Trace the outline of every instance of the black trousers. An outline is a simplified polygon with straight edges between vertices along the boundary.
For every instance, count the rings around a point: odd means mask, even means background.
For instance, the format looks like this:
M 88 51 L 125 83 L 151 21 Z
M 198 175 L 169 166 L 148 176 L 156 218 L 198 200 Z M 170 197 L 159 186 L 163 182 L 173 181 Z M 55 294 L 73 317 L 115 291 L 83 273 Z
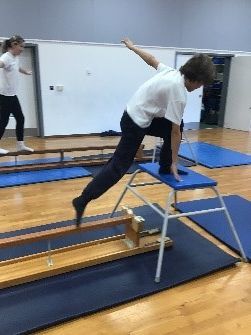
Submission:
M 17 96 L 8 96 L 0 95 L 0 139 L 1 139 L 5 131 L 7 125 L 9 121 L 10 114 L 12 113 L 16 121 L 16 137 L 18 141 L 23 141 L 24 135 L 24 116 L 18 99 Z
M 145 135 L 150 135 L 163 138 L 164 143 L 161 149 L 159 165 L 163 167 L 170 167 L 172 163 L 171 136 L 172 123 L 168 120 L 164 118 L 154 118 L 151 124 L 148 128 L 142 128 L 135 124 L 127 113 L 128 112 L 124 112 L 120 124 L 122 132 L 121 139 L 112 157 L 103 168 L 99 174 L 89 183 L 82 193 L 84 200 L 88 202 L 99 197 L 120 180 L 130 167 L 134 160 L 134 158 L 143 140 Z M 183 130 L 183 123 L 181 126 L 181 130 Z

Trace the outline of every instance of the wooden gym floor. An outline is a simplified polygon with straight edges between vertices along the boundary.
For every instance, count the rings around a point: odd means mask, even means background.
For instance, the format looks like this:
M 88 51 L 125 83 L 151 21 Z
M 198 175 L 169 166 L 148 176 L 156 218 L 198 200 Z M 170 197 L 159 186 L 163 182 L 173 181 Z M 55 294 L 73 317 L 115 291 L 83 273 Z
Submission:
M 242 263 L 237 266 L 148 297 L 72 321 L 38 332 L 37 334 L 55 334 L 122 335 L 216 335 L 249 335 L 251 331 L 251 265 Z M 3 232 L 71 219 L 75 216 L 71 206 L 71 200 L 82 191 L 83 187 L 89 182 L 91 178 L 86 178 L 0 189 L 0 231 Z M 251 201 L 251 165 L 217 169 L 208 169 L 198 165 L 192 169 L 217 180 L 221 195 L 237 194 Z M 245 153 L 251 154 L 251 133 L 224 129 L 205 129 L 186 132 L 190 141 L 203 141 L 221 146 Z M 27 138 L 25 143 L 37 150 L 52 148 L 116 144 L 120 138 L 114 137 L 103 137 L 86 136 L 80 137 L 50 138 L 46 139 L 36 138 Z M 86 216 L 108 212 L 112 209 L 129 175 L 127 175 L 105 195 L 89 204 L 86 211 Z M 167 192 L 166 186 L 144 186 L 144 194 L 154 202 L 164 206 Z M 182 201 L 214 196 L 209 190 L 197 190 L 181 192 L 178 199 Z M 227 248 L 197 227 L 187 219 L 183 219 L 184 222 L 225 250 L 231 253 Z M 122 203 L 134 208 L 143 203 L 128 192 Z M 12 137 L 1 140 L 1 147 L 15 151 L 15 141 Z M 147 148 L 153 148 L 154 139 L 148 136 L 144 142 Z M 140 181 L 150 180 L 148 175 L 142 173 L 136 178 Z M 10 157 L 1 158 L 0 162 L 6 160 L 10 161 Z

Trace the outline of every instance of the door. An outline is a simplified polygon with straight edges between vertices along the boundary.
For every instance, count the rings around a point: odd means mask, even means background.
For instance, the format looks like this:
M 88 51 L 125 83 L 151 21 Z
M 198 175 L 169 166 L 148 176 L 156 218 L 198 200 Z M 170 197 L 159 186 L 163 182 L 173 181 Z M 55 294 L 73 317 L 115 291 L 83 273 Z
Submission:
M 200 121 L 202 103 L 203 87 L 198 88 L 194 91 L 187 94 L 187 104 L 184 113 L 183 121 L 186 123 L 194 122 L 199 123 Z M 178 69 L 188 61 L 193 55 L 191 54 L 176 54 L 176 68 Z
M 251 96 L 250 92 L 251 82 L 251 56 L 237 56 L 232 58 L 231 63 L 229 81 L 226 103 L 225 117 L 224 122 L 224 127 L 227 128 L 246 131 L 251 131 Z

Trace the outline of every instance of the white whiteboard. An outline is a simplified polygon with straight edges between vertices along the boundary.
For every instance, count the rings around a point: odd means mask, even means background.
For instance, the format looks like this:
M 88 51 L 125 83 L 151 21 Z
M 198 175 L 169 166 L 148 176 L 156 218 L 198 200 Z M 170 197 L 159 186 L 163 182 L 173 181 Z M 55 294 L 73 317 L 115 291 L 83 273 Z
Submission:
M 138 87 L 145 81 L 155 74 L 155 70 L 151 68 L 133 52 L 122 46 L 75 44 L 43 42 L 39 44 L 39 56 L 44 132 L 44 136 L 55 135 L 86 134 L 97 133 L 111 129 L 116 131 L 120 130 L 119 122 L 127 102 Z M 175 50 L 166 48 L 145 48 L 159 60 L 167 65 L 174 67 L 175 55 Z M 48 88 L 52 86 L 63 85 L 63 91 L 52 90 Z

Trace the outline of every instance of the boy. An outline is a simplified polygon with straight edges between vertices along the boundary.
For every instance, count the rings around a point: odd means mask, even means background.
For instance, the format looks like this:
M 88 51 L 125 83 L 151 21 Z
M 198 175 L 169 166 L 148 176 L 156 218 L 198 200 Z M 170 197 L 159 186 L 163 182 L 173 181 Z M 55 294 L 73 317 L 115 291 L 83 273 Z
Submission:
M 183 114 L 186 103 L 186 99 L 187 91 L 191 92 L 205 84 L 211 83 L 214 78 L 214 66 L 210 58 L 204 54 L 198 54 L 194 56 L 184 65 L 178 70 L 169 67 L 159 62 L 154 56 L 135 46 L 130 39 L 126 38 L 122 42 L 126 47 L 134 52 L 144 60 L 149 65 L 157 70 L 157 74 L 141 86 L 129 101 L 120 123 L 122 132 L 121 139 L 115 151 L 113 156 L 100 172 L 87 186 L 79 197 L 73 199 L 73 206 L 76 212 L 76 226 L 80 225 L 82 216 L 87 205 L 90 201 L 99 197 L 120 180 L 127 171 L 131 165 L 138 149 L 146 134 L 163 138 L 164 142 L 160 152 L 159 173 L 172 174 L 177 181 L 180 181 L 179 171 L 177 170 L 178 152 L 181 139 L 182 123 Z

